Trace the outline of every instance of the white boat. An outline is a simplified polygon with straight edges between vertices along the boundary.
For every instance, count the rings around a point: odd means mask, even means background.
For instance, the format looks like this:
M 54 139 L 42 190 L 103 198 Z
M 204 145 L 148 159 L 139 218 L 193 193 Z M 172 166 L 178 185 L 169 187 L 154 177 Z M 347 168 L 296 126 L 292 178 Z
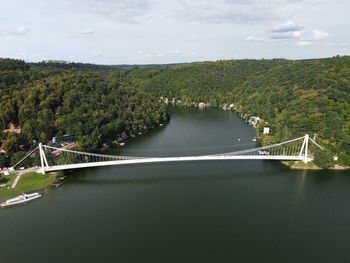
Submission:
M 19 204 L 27 202 L 38 198 L 42 197 L 42 195 L 36 192 L 36 193 L 27 194 L 23 194 L 11 199 L 9 199 L 2 203 L 0 205 L 2 207 L 10 206 Z

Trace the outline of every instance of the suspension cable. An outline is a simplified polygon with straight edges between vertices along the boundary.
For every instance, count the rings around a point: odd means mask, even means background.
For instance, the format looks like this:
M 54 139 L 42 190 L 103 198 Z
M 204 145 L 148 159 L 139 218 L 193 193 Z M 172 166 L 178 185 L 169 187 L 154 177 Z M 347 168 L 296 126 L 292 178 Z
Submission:
M 10 168 L 14 168 L 29 156 L 39 148 L 40 147 L 36 147 L 35 149 L 28 154 L 13 166 Z

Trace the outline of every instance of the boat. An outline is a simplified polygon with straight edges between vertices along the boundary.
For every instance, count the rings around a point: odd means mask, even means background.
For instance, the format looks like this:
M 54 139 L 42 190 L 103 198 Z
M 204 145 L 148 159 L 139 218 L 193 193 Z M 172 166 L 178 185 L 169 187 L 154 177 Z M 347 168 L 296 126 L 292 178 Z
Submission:
M 9 199 L 4 202 L 0 204 L 1 207 L 5 207 L 19 204 L 27 202 L 38 198 L 42 197 L 42 195 L 36 192 L 36 193 L 27 194 L 23 194 L 11 199 Z

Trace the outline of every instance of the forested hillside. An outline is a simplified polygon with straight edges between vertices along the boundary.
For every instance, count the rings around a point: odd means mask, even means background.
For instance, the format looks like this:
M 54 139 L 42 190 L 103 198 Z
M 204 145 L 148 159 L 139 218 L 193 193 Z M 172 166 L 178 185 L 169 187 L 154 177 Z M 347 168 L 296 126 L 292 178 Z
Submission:
M 270 142 L 284 140 L 309 133 L 311 135 L 318 134 L 318 140 L 327 144 L 331 152 L 339 156 L 341 164 L 350 165 L 350 57 L 338 57 L 314 60 L 295 61 L 283 60 L 244 60 L 195 63 L 170 67 L 164 67 L 142 68 L 131 71 L 124 79 L 125 85 L 131 85 L 152 94 L 158 98 L 162 96 L 170 99 L 174 98 L 184 104 L 204 102 L 219 106 L 224 103 L 234 103 L 238 110 L 246 116 L 259 116 L 265 120 L 271 128 L 272 137 L 267 138 Z
M 172 66 L 168 66 L 148 67 L 131 70 L 123 82 L 148 92 L 159 98 L 160 96 L 171 98 L 175 97 L 185 103 L 205 101 L 215 105 L 226 102 L 228 95 L 232 92 L 232 88 L 239 85 L 246 80 L 257 74 L 261 74 L 275 67 L 287 64 L 289 61 L 282 59 L 276 59 L 272 60 L 253 60 L 231 61 L 207 62 L 195 63 Z
M 168 119 L 166 107 L 151 96 L 141 91 L 136 90 L 132 87 L 121 87 L 118 72 L 108 75 L 90 71 L 81 71 L 77 69 L 62 69 L 57 67 L 28 64 L 18 60 L 0 59 L 0 129 L 5 130 L 11 122 L 21 129 L 20 135 L 14 132 L 0 132 L 0 146 L 9 155 L 15 152 L 26 150 L 34 147 L 33 140 L 45 143 L 54 136 L 61 138 L 65 133 L 77 139 L 82 149 L 94 151 L 105 142 L 117 139 L 117 134 L 127 131 L 139 131 L 150 126 L 164 121 Z
M 115 139 L 115 135 L 124 131 L 135 131 L 166 120 L 168 116 L 166 106 L 158 101 L 160 97 L 180 100 L 182 105 L 192 105 L 201 102 L 209 103 L 213 106 L 220 106 L 226 103 L 233 104 L 245 117 L 258 116 L 265 120 L 258 128 L 259 132 L 267 124 L 271 129 L 271 134 L 262 138 L 264 144 L 293 138 L 308 133 L 312 136 L 317 133 L 319 142 L 324 144 L 331 155 L 339 156 L 339 163 L 350 166 L 350 57 L 338 57 L 333 58 L 297 61 L 281 59 L 265 60 L 239 60 L 195 63 L 166 66 L 152 66 L 136 68 L 120 69 L 113 66 L 100 66 L 89 64 L 49 62 L 28 64 L 20 60 L 0 59 L 0 129 L 6 129 L 10 121 L 23 129 L 20 135 L 12 133 L 0 133 L 1 146 L 9 153 L 18 151 L 23 144 L 25 149 L 31 148 L 33 139 L 44 142 L 55 136 L 69 134 L 79 140 L 81 147 L 87 150 L 96 150 L 104 140 Z

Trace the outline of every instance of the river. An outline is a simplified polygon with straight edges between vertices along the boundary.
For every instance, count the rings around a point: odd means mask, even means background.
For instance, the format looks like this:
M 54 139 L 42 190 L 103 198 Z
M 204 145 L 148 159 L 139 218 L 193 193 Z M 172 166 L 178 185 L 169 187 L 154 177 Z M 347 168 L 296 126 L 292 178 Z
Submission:
M 348 171 L 300 171 L 292 170 L 275 161 L 237 161 L 224 161 L 151 164 L 87 169 L 73 172 L 65 179 L 62 187 L 55 189 L 47 189 L 43 198 L 19 207 L 0 210 L 0 262 L 124 262 L 270 262 L 350 262 L 350 175 Z M 117 154 L 135 156 L 170 156 L 217 153 L 253 147 L 254 130 L 233 112 L 227 112 L 217 109 L 198 110 L 190 108 L 174 109 L 170 123 L 129 141 Z

